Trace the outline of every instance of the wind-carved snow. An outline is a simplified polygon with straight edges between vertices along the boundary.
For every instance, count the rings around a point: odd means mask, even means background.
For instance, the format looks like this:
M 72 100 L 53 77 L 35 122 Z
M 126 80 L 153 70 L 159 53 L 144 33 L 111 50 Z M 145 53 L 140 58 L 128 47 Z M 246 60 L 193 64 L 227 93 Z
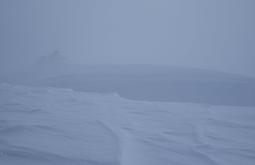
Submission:
M 203 104 L 181 103 L 168 103 L 133 101 L 123 99 L 116 95 L 103 95 L 92 93 L 75 92 L 67 89 L 41 88 L 34 88 L 2 84 L 0 88 L 0 164 L 9 165 L 111 165 L 185 165 L 189 164 L 200 165 L 253 165 L 255 161 L 255 107 L 213 106 Z

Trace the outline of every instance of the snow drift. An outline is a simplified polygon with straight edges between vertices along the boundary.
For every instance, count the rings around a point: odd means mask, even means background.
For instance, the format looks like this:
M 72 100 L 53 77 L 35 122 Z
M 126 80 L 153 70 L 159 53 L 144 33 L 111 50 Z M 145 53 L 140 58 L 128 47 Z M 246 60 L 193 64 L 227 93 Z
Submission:
M 255 161 L 255 107 L 225 106 L 213 106 L 206 104 L 182 103 L 168 103 L 133 101 L 124 99 L 115 94 L 101 94 L 77 92 L 67 89 L 46 88 L 18 86 L 3 84 L 0 87 L 0 164 L 9 165 L 18 165 L 22 164 L 31 165 L 116 165 L 150 165 L 169 164 L 178 165 L 183 164 L 206 165 L 253 165 Z

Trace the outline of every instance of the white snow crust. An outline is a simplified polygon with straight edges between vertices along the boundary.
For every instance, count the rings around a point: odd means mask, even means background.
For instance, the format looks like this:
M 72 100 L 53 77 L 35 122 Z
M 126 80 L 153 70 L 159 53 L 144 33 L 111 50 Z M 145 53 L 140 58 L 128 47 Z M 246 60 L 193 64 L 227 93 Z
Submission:
M 1 84 L 0 89 L 0 165 L 255 165 L 255 107 L 227 106 L 213 106 L 205 104 L 134 101 L 124 99 L 115 94 L 102 94 L 78 92 L 67 89 L 62 89 L 41 87 L 30 87 Z

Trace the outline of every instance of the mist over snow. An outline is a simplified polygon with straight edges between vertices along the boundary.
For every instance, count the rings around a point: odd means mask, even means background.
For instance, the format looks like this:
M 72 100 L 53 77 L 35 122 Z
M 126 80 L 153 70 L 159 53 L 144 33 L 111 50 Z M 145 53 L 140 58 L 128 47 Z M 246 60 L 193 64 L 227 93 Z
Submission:
M 125 0 L 0 0 L 0 165 L 255 165 L 255 160 L 255 35 L 254 0 Z
M 91 65 L 92 64 L 140 64 L 163 65 L 203 68 L 203 69 L 216 70 L 225 72 L 243 74 L 255 77 L 254 66 L 255 57 L 254 54 L 255 33 L 254 10 L 255 1 L 251 0 L 240 1 L 238 0 L 170 0 L 85 0 L 21 0 L 1 0 L 0 5 L 0 15 L 1 25 L 0 32 L 1 36 L 0 41 L 0 72 L 14 70 L 16 70 L 21 67 L 35 62 L 39 57 L 48 55 L 55 50 L 59 50 L 61 54 L 78 63 Z

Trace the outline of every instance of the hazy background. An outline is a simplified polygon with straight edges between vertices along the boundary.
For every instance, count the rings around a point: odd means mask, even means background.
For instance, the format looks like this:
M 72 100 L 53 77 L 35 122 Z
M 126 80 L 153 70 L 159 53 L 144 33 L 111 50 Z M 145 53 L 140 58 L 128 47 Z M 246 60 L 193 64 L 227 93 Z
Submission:
M 64 55 L 73 61 L 85 64 L 162 64 L 203 68 L 243 74 L 255 76 L 255 48 L 255 23 L 254 14 L 255 0 L 0 0 L 0 68 L 1 72 L 7 72 L 16 68 L 33 62 L 42 56 L 51 54 L 54 50 L 58 50 Z

